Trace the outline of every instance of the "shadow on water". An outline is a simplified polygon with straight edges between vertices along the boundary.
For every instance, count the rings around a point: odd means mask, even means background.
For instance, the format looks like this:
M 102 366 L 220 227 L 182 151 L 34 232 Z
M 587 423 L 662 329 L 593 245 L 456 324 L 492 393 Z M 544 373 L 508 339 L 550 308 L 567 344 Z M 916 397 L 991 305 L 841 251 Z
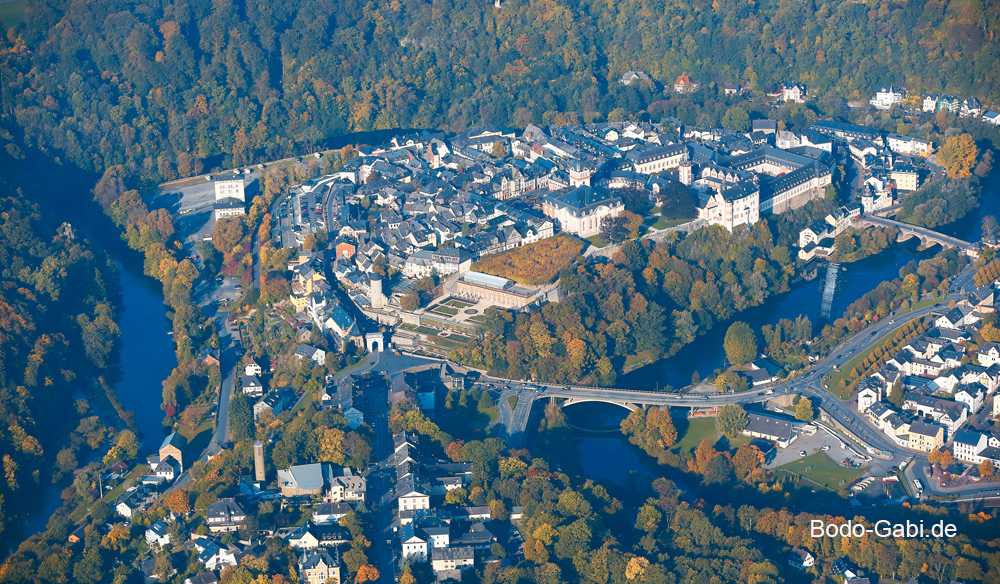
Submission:
M 723 339 L 730 324 L 737 321 L 747 322 L 757 332 L 766 324 L 775 324 L 781 319 L 793 319 L 800 315 L 807 316 L 812 323 L 815 334 L 823 324 L 820 314 L 823 281 L 821 269 L 820 276 L 813 280 L 796 282 L 788 292 L 767 299 L 762 305 L 746 309 L 727 321 L 716 324 L 713 328 L 673 356 L 642 367 L 619 377 L 615 386 L 633 389 L 652 390 L 661 389 L 668 385 L 678 389 L 692 383 L 692 376 L 696 371 L 701 379 L 707 378 L 715 369 L 724 367 Z M 918 251 L 919 243 L 915 238 L 894 245 L 881 253 L 849 264 L 842 264 L 833 304 L 832 314 L 839 318 L 849 305 L 873 289 L 883 281 L 897 278 L 901 268 L 911 261 L 917 261 L 934 256 L 941 248 L 937 246 Z

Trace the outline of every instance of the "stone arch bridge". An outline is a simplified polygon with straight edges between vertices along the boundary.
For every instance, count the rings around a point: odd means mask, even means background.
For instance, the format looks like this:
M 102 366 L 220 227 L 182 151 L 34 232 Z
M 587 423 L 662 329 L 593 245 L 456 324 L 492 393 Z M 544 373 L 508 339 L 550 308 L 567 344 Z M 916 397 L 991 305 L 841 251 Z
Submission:
M 885 218 L 867 215 L 853 221 L 854 226 L 859 227 L 877 226 L 882 227 L 894 227 L 901 231 L 897 239 L 902 241 L 915 237 L 919 238 L 922 245 L 927 246 L 935 244 L 941 245 L 945 249 L 957 247 L 962 251 L 967 253 L 975 248 L 972 244 L 963 240 L 937 232 L 933 230 Z

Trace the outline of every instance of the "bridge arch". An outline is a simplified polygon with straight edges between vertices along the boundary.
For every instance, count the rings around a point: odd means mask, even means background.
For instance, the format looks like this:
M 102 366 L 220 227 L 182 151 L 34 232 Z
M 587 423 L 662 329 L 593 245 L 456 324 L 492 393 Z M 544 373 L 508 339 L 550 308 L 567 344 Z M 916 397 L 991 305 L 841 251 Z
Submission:
M 618 406 L 627 410 L 630 412 L 640 409 L 641 406 L 622 400 L 616 400 L 608 398 L 590 397 L 571 397 L 566 399 L 561 404 L 563 408 L 570 406 L 588 402 L 604 403 Z

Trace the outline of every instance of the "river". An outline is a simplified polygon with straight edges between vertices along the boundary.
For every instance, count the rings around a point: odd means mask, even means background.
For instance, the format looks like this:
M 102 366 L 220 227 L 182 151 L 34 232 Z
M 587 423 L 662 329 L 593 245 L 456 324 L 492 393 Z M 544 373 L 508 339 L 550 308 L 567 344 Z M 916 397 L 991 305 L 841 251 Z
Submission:
M 142 263 L 135 257 L 124 256 L 120 245 L 105 245 L 97 238 L 98 242 L 119 265 L 122 296 L 121 317 L 119 324 L 121 333 L 121 377 L 113 388 L 123 407 L 135 413 L 135 423 L 144 441 L 144 452 L 158 447 L 164 435 L 162 420 L 164 415 L 160 407 L 162 400 L 162 380 L 166 379 L 177 364 L 172 337 L 167 334 L 172 329 L 166 317 L 161 284 L 142 273 Z M 42 505 L 39 511 L 33 514 L 25 526 L 24 537 L 28 537 L 45 529 L 50 516 L 63 505 L 61 491 L 67 484 L 47 485 L 42 488 Z
M 824 271 L 820 270 L 819 277 L 811 281 L 798 281 L 790 291 L 768 299 L 762 305 L 745 310 L 726 322 L 718 323 L 708 332 L 670 358 L 663 359 L 620 376 L 614 385 L 632 389 L 657 389 L 668 385 L 678 388 L 690 385 L 695 370 L 703 380 L 716 369 L 723 367 L 722 343 L 729 325 L 736 321 L 745 321 L 757 332 L 766 324 L 774 324 L 782 318 L 793 319 L 799 315 L 809 316 L 815 334 L 821 327 L 820 311 Z M 910 261 L 931 257 L 941 249 L 937 246 L 917 252 L 918 243 L 915 238 L 894 245 L 881 253 L 856 262 L 841 265 L 831 314 L 836 318 L 840 317 L 849 305 L 883 281 L 897 278 L 900 268 Z M 1000 216 L 1000 166 L 984 182 L 983 202 L 979 209 L 954 223 L 937 228 L 940 232 L 969 241 L 978 241 L 981 237 L 981 220 L 986 215 Z

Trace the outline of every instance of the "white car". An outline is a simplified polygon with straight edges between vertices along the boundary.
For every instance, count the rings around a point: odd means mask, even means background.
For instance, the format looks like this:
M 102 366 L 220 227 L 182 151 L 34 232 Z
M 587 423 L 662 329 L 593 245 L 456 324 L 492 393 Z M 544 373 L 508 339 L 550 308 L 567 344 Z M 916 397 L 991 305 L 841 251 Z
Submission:
M 830 447 L 829 445 L 825 445 L 820 449 L 823 451 L 827 451 L 831 448 Z
M 774 394 L 774 390 L 772 389 L 770 389 L 766 391 L 765 394 L 768 395 Z
M 799 456 L 801 457 L 805 457 L 807 454 L 805 450 L 803 450 L 799 452 Z

